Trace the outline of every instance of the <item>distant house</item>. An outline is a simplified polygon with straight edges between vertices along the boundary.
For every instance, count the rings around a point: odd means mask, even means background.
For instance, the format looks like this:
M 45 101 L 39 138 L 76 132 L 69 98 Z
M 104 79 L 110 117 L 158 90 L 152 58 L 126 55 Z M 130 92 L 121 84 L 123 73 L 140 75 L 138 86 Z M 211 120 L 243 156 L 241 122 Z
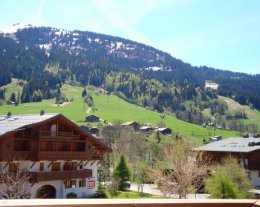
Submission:
M 206 80 L 205 83 L 205 89 L 209 88 L 214 90 L 218 90 L 219 84 L 216 83 L 212 81 L 208 80 Z
M 140 124 L 139 123 L 134 121 L 129 121 L 131 122 L 126 122 L 120 125 L 124 127 L 129 127 L 134 129 L 135 130 L 139 130 L 140 126 Z
M 99 134 L 100 129 L 99 131 L 99 129 L 95 127 L 91 128 L 86 126 L 81 126 L 82 130 L 83 128 L 84 130 L 92 135 L 95 135 L 96 138 Z
M 90 133 L 93 135 L 99 135 L 99 129 L 95 127 L 91 128 L 90 129 Z
M 238 137 L 232 137 L 234 138 L 230 138 L 213 142 L 197 148 L 195 150 L 201 151 L 205 152 L 211 156 L 212 162 L 220 162 L 223 158 L 231 155 L 237 158 L 240 163 L 248 172 L 251 179 L 252 184 L 257 188 L 259 188 L 260 186 L 260 138 L 256 138 L 250 137 L 246 138 Z
M 153 131 L 157 131 L 164 135 L 171 135 L 172 131 L 170 128 L 158 128 Z
M 85 119 L 85 122 L 99 122 L 100 120 L 100 118 L 98 116 L 94 115 L 89 115 L 91 116 L 87 116 Z
M 142 126 L 141 128 L 140 126 L 140 131 L 147 133 L 149 133 L 153 132 L 154 128 L 150 126 Z

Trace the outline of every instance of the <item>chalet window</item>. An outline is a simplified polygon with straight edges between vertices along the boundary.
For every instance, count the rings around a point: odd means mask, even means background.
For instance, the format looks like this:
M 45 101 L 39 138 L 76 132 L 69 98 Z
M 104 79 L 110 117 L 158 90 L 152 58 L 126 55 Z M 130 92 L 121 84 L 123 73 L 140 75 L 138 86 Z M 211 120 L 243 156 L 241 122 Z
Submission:
M 73 188 L 74 187 L 75 189 L 76 185 L 76 180 L 67 180 L 64 182 L 65 188 Z
M 44 163 L 41 162 L 39 165 L 39 171 L 44 171 Z
M 71 185 L 72 183 L 71 187 L 74 188 L 76 187 L 76 180 L 71 180 Z
M 69 166 L 71 166 L 70 163 L 71 162 L 65 162 L 64 167 L 63 165 L 63 170 L 70 170 L 71 167 Z
M 67 180 L 64 182 L 65 188 L 70 188 L 71 186 L 71 180 Z
M 57 128 L 56 124 L 53 124 L 51 127 L 51 137 L 55 137 L 56 136 L 56 132 Z
M 53 162 L 52 165 L 52 171 L 60 171 L 60 163 L 58 162 Z
M 77 162 L 72 162 L 72 170 L 77 170 Z
M 87 180 L 83 179 L 79 181 L 79 187 L 86 187 L 86 181 Z
M 67 162 L 69 161 L 65 162 L 64 167 L 63 165 L 63 170 L 77 170 L 77 162 Z

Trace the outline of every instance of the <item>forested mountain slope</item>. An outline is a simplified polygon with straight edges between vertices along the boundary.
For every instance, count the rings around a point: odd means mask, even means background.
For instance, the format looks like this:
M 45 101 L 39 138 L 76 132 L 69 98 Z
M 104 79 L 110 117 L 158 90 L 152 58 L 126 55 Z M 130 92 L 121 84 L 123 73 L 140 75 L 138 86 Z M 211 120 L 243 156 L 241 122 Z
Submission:
M 84 85 L 92 85 L 102 87 L 128 101 L 161 112 L 175 113 L 177 117 L 188 122 L 202 123 L 208 120 L 201 112 L 203 109 L 215 106 L 214 100 L 217 99 L 217 94 L 233 98 L 241 104 L 247 104 L 260 110 L 260 76 L 220 70 L 206 67 L 196 67 L 177 59 L 166 53 L 149 46 L 125 39 L 86 31 L 68 31 L 61 29 L 46 27 L 34 27 L 28 25 L 25 27 L 0 34 L 0 87 L 10 82 L 12 77 L 22 79 L 26 81 L 23 92 L 19 101 L 24 102 L 36 101 L 56 97 L 60 92 L 61 83 Z M 218 92 L 203 89 L 205 80 L 212 80 L 220 85 Z M 212 110 L 216 113 L 225 114 L 225 109 Z

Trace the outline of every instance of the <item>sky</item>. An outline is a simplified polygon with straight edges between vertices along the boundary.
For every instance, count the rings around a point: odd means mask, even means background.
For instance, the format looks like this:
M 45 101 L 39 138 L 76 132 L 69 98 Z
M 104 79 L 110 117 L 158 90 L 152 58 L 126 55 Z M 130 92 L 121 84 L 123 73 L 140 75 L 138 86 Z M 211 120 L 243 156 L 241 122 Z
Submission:
M 16 23 L 27 23 L 36 26 L 48 26 L 70 30 L 77 30 L 97 32 L 129 39 L 149 45 L 166 52 L 177 58 L 194 65 L 201 66 L 205 65 L 211 67 L 239 72 L 244 72 L 252 74 L 260 74 L 260 0 L 1 0 L 0 13 L 0 30 L 8 27 Z

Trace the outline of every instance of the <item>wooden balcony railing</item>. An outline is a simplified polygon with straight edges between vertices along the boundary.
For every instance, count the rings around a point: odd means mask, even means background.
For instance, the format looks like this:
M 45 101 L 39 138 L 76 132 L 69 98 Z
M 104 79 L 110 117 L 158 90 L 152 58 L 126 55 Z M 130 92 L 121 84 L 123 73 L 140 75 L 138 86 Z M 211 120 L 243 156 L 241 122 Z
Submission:
M 31 172 L 31 177 L 32 182 L 36 182 L 54 180 L 68 180 L 72 179 L 81 178 L 83 179 L 88 177 L 92 177 L 92 170 L 88 169 L 83 169 L 85 170 L 76 170 L 60 171 L 42 172 Z
M 75 151 L 77 152 L 69 151 L 39 151 L 38 154 L 38 160 L 69 160 L 73 159 L 82 160 L 91 160 L 91 157 L 85 152 L 81 152 Z
M 17 206 L 24 207 L 39 207 L 37 206 L 45 207 L 49 206 L 54 207 L 70 206 L 85 207 L 91 207 L 95 206 L 100 207 L 137 207 L 135 206 L 142 207 L 201 207 L 260 207 L 260 201 L 256 200 L 213 200 L 209 199 L 205 200 L 195 200 L 185 199 L 181 200 L 175 199 L 42 199 L 20 200 L 4 200 L 0 201 L 0 206 L 11 207 Z
M 253 170 L 260 170 L 260 165 L 258 164 L 253 163 L 249 163 L 247 167 L 246 168 L 246 169 Z
M 41 130 L 40 133 L 40 138 L 55 138 L 53 137 L 60 139 L 78 139 L 79 137 L 79 135 L 76 135 L 71 132 L 61 132 L 59 131 L 58 133 L 54 133 L 50 131 L 45 131 Z

